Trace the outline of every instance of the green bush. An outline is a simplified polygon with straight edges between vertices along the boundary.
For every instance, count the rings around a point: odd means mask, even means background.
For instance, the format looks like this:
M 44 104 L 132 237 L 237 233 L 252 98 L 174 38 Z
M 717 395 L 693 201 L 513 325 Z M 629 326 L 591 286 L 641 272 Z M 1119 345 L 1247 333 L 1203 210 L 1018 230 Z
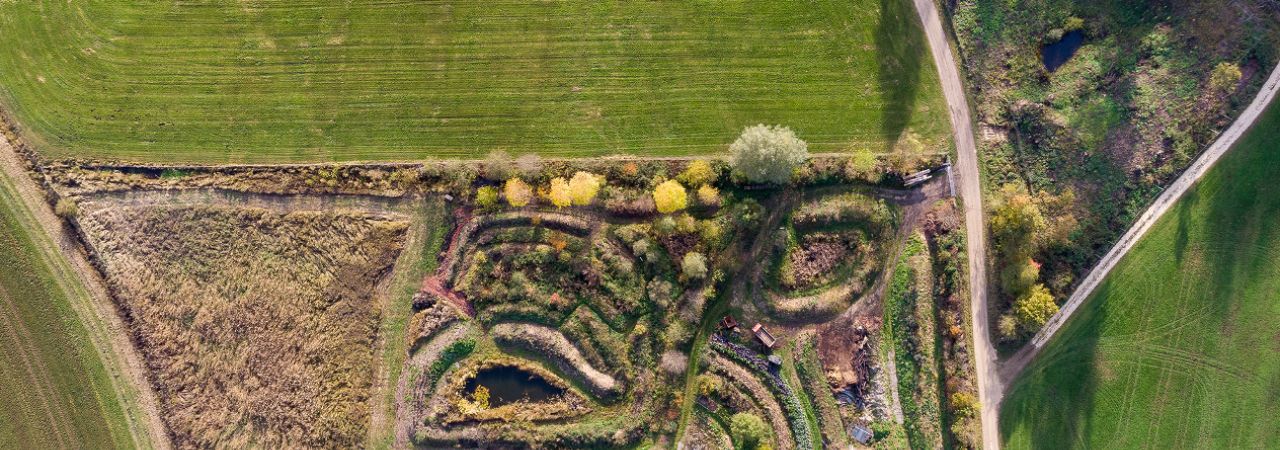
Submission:
M 1059 309 L 1053 297 L 1044 285 L 1035 285 L 1026 295 L 1018 299 L 1014 305 L 1014 312 L 1020 326 L 1025 332 L 1032 333 L 1039 330 Z
M 687 194 L 685 188 L 678 182 L 674 180 L 668 180 L 655 188 L 652 195 L 657 209 L 660 213 L 666 214 L 682 210 L 687 207 Z
M 58 200 L 55 206 L 55 213 L 60 217 L 67 219 L 72 219 L 77 217 L 79 212 L 77 203 L 73 199 L 64 197 Z
M 1040 273 L 1040 268 L 1033 260 L 1027 259 L 1026 260 L 1012 261 L 1001 271 L 1001 286 L 1005 293 L 1015 298 L 1020 296 L 1027 292 L 1037 283 Z
M 718 175 L 714 170 L 709 162 L 705 160 L 695 160 L 690 163 L 682 173 L 677 176 L 678 180 L 688 186 L 698 186 L 711 184 L 716 181 Z
M 960 418 L 976 417 L 980 410 L 980 406 L 977 398 L 972 393 L 964 392 L 958 392 L 950 395 L 950 402 L 952 411 Z
M 760 417 L 754 414 L 744 412 L 740 412 L 733 415 L 730 420 L 730 434 L 736 449 L 745 450 L 752 450 L 760 448 L 768 444 L 769 428 Z
M 1230 93 L 1234 91 L 1242 78 L 1242 73 L 1238 65 L 1227 62 L 1222 62 L 1215 67 L 1210 77 L 1210 86 L 1219 92 L 1224 93 Z
M 478 206 L 482 208 L 492 208 L 497 204 L 499 197 L 499 193 L 496 187 L 490 186 L 484 186 L 477 189 L 475 197 L 475 201 Z
M 1085 25 L 1084 19 L 1077 17 L 1072 16 L 1067 18 L 1064 23 L 1063 29 L 1067 32 L 1076 31 L 1084 29 Z
M 703 184 L 696 192 L 696 197 L 700 205 L 704 207 L 718 207 L 721 203 L 720 193 L 719 190 L 707 184 Z
M 700 280 L 706 277 L 708 270 L 706 257 L 700 253 L 696 252 L 690 252 L 684 256 L 682 263 L 682 270 L 684 275 L 688 278 L 694 280 Z
M 794 170 L 809 159 L 806 143 L 800 139 L 788 128 L 780 126 L 767 126 L 762 124 L 746 128 L 740 136 L 730 147 L 730 160 L 733 167 L 751 182 L 758 183 L 784 184 L 790 181 Z

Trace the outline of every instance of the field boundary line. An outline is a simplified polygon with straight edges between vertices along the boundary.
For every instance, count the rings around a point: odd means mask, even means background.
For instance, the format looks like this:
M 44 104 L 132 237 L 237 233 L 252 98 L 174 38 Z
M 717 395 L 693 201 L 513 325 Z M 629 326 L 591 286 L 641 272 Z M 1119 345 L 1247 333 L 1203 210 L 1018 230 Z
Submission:
M 124 159 L 116 160 L 80 161 L 75 164 L 81 168 L 100 170 L 129 169 L 224 170 L 238 170 L 331 167 L 412 168 L 429 165 L 478 164 L 487 162 L 488 158 L 461 158 L 439 157 L 424 159 L 353 160 L 277 163 L 229 163 L 213 164 L 170 162 L 151 162 Z M 703 160 L 728 160 L 727 144 L 725 152 L 695 156 L 644 156 L 620 154 L 591 157 L 580 156 L 576 157 L 544 156 L 536 153 L 510 153 L 512 159 L 528 154 L 537 155 L 542 162 L 584 162 L 591 164 L 602 162 L 657 161 L 681 162 Z M 44 166 L 66 160 L 49 157 L 36 150 L 27 150 L 25 156 L 34 166 Z M 810 159 L 840 159 L 855 156 L 857 151 L 810 153 Z M 922 152 L 919 156 L 949 156 L 948 152 Z M 895 152 L 872 152 L 877 156 L 893 155 Z
M 1008 366 L 1002 369 L 1002 378 L 1011 382 L 1039 352 L 1101 283 L 1113 268 L 1174 204 L 1202 178 L 1216 163 L 1252 126 L 1280 90 L 1280 64 L 1278 64 L 1251 103 L 1232 124 L 1208 149 L 1171 184 L 1165 189 L 1135 223 L 1094 267 L 1061 308 L 1033 338 L 1031 342 L 1009 359 Z

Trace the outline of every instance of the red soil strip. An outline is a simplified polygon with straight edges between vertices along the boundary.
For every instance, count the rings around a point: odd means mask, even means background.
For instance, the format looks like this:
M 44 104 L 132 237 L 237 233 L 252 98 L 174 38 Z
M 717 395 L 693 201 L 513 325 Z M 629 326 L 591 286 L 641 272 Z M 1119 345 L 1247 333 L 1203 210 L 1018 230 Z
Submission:
M 463 311 L 470 317 L 475 317 L 474 307 L 460 294 L 450 289 L 446 288 L 442 276 L 443 272 L 454 264 L 453 258 L 462 242 L 460 234 L 472 217 L 470 210 L 465 208 L 457 208 L 454 212 L 454 228 L 450 235 L 448 247 L 445 251 L 445 259 L 441 261 L 435 272 L 424 278 L 420 292 L 424 292 L 449 301 Z

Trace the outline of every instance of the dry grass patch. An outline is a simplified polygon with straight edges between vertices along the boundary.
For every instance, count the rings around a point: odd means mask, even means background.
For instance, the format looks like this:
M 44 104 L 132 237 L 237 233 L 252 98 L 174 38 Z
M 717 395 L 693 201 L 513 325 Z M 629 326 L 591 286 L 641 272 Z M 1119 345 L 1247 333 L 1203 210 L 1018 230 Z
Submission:
M 407 223 L 400 219 L 351 213 L 302 212 L 281 214 L 259 209 L 210 207 L 107 208 L 83 214 L 81 222 L 87 243 L 94 249 L 114 295 L 146 360 L 174 443 L 180 448 L 309 447 L 358 447 L 364 445 L 369 419 L 368 399 L 373 373 L 373 349 L 379 314 L 372 299 L 376 283 L 389 271 L 402 247 Z

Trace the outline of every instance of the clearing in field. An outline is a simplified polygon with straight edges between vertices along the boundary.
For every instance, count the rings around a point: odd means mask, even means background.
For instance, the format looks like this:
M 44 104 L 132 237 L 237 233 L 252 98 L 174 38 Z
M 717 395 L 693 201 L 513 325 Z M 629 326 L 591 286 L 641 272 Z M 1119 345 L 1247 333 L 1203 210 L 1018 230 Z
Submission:
M 762 123 L 790 125 L 816 152 L 887 151 L 905 135 L 930 147 L 945 143 L 950 131 L 939 86 L 914 10 L 906 0 L 786 2 L 472 2 L 293 2 L 287 7 L 248 2 L 167 5 L 130 2 L 0 1 L 0 103 L 27 133 L 25 137 L 47 156 L 178 162 L 258 162 L 419 159 L 431 157 L 473 157 L 494 149 L 560 156 L 591 156 L 620 153 L 659 156 L 710 154 L 720 151 L 746 126 Z
M 1280 106 L 1272 105 L 1251 131 L 1133 249 L 1022 376 L 1003 401 L 1000 429 L 1007 448 L 1061 447 L 1068 442 L 1079 447 L 1227 448 L 1256 446 L 1280 440 L 1280 348 L 1276 324 L 1280 322 L 1280 189 Z
M 407 226 L 404 216 L 351 212 L 283 212 L 253 207 L 171 205 L 103 201 L 83 203 L 79 223 L 88 246 L 95 254 L 150 372 L 171 437 L 176 447 L 361 447 L 368 437 L 375 342 L 380 312 L 375 300 L 375 287 L 389 272 L 403 245 Z

